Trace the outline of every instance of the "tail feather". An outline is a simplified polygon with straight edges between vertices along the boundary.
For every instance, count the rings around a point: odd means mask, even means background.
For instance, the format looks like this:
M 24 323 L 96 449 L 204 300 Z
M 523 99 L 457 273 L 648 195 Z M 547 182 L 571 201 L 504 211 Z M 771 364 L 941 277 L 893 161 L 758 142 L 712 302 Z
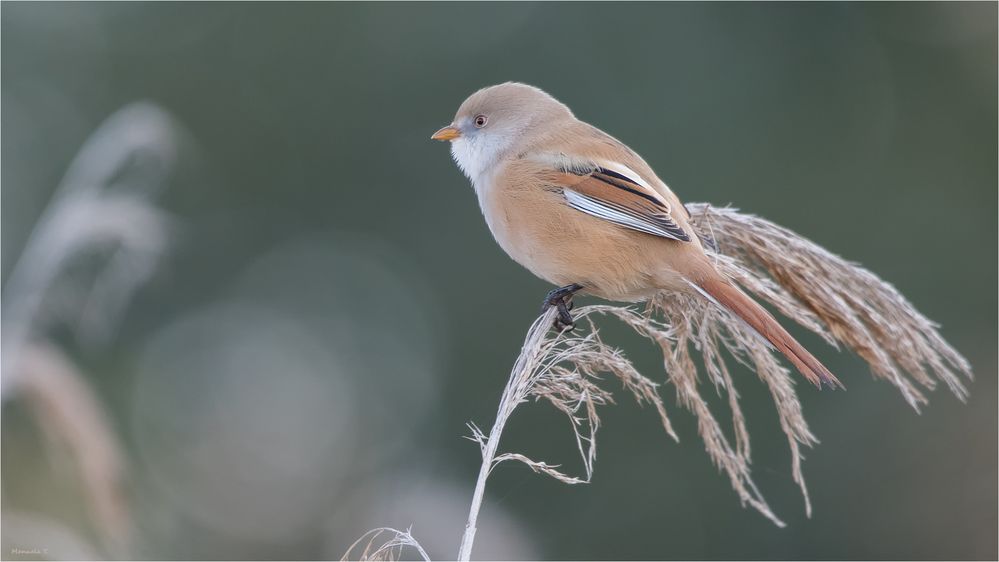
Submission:
M 691 284 L 701 293 L 745 322 L 790 361 L 800 373 L 819 388 L 825 385 L 831 388 L 846 388 L 843 384 L 820 362 L 788 333 L 769 312 L 734 285 L 724 280 L 715 278 Z

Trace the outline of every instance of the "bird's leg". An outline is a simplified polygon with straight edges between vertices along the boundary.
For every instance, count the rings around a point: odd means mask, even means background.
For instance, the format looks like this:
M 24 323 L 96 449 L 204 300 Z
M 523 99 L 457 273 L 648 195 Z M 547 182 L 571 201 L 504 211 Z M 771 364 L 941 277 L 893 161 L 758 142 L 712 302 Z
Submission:
M 542 312 L 553 306 L 558 309 L 558 315 L 555 321 L 555 327 L 560 332 L 574 329 L 574 323 L 570 311 L 573 305 L 572 300 L 574 294 L 583 288 L 582 285 L 573 283 L 553 290 L 548 293 L 543 303 Z

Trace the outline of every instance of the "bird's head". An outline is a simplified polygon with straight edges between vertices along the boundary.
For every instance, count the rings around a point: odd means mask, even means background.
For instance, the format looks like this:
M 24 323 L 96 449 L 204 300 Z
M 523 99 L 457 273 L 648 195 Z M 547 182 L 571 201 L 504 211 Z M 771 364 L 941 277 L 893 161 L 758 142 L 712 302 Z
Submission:
M 525 141 L 538 136 L 546 126 L 559 121 L 573 118 L 571 111 L 563 104 L 540 89 L 520 83 L 509 82 L 479 90 L 467 98 L 460 106 L 452 122 L 432 135 L 431 139 L 451 142 L 452 155 L 460 168 L 473 182 L 489 171 L 504 153 Z

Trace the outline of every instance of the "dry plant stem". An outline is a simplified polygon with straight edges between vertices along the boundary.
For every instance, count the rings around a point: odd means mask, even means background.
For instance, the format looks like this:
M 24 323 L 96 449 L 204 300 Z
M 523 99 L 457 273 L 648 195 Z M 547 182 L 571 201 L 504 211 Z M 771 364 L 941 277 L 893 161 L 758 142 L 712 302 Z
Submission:
M 486 483 L 494 461 L 499 441 L 506 419 L 498 416 L 488 438 L 485 448 L 482 453 L 483 459 L 476 483 L 464 532 L 460 543 L 458 560 L 464 562 L 470 560 L 471 551 L 474 541 L 477 528 L 477 520 L 484 494 Z
M 596 456 L 596 438 L 600 423 L 597 406 L 613 403 L 613 395 L 598 384 L 605 374 L 614 375 L 639 404 L 649 403 L 653 405 L 667 434 L 678 441 L 657 391 L 658 385 L 640 374 L 620 351 L 607 345 L 602 341 L 590 315 L 619 313 L 635 322 L 645 322 L 633 310 L 613 307 L 589 306 L 577 310 L 576 322 L 581 335 L 551 330 L 558 312 L 553 307 L 536 319 L 529 330 L 501 398 L 495 422 L 487 437 L 473 424 L 469 424 L 473 440 L 479 443 L 483 458 L 457 560 L 469 561 L 487 480 L 492 470 L 503 461 L 515 461 L 525 464 L 535 472 L 545 474 L 567 484 L 582 484 L 590 481 Z M 504 427 L 516 407 L 532 398 L 546 401 L 566 415 L 572 429 L 585 474 L 573 477 L 558 470 L 559 466 L 531 459 L 519 453 L 497 453 Z
M 481 506 L 488 477 L 495 464 L 498 446 L 505 425 L 517 404 L 526 398 L 526 378 L 541 359 L 541 344 L 558 313 L 553 306 L 536 320 L 530 329 L 520 355 L 515 363 L 509 379 L 502 395 L 496 419 L 482 449 L 482 462 L 476 483 L 465 529 L 459 548 L 458 561 L 465 562 L 469 561 L 477 527 L 477 519 Z

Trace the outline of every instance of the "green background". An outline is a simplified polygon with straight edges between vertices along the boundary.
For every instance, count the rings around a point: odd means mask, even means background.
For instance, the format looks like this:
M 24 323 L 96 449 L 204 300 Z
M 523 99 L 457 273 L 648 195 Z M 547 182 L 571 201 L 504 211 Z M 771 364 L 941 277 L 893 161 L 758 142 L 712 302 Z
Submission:
M 753 439 L 754 475 L 768 501 L 790 526 L 780 530 L 740 503 L 704 452 L 691 416 L 675 407 L 670 386 L 662 391 L 682 442 L 666 439 L 653 413 L 624 398 L 605 410 L 594 479 L 588 486 L 566 486 L 513 464 L 497 469 L 486 493 L 477 558 L 630 559 L 996 558 L 997 14 L 996 3 L 591 3 L 7 4 L 2 7 L 2 270 L 5 281 L 72 156 L 104 118 L 131 101 L 148 99 L 164 109 L 186 130 L 181 159 L 160 204 L 176 219 L 172 244 L 153 278 L 137 293 L 110 345 L 92 350 L 57 328 L 53 334 L 97 389 L 129 458 L 128 491 L 135 531 L 132 556 L 143 558 L 336 558 L 368 527 L 410 525 L 435 558 L 454 558 L 480 458 L 475 445 L 461 438 L 470 419 L 487 428 L 521 339 L 549 287 L 509 260 L 491 239 L 472 192 L 443 145 L 428 140 L 470 92 L 511 79 L 539 86 L 642 154 L 682 199 L 734 205 L 789 227 L 894 283 L 972 363 L 976 376 L 967 405 L 940 389 L 918 416 L 888 383 L 874 381 L 862 361 L 802 337 L 850 389 L 833 394 L 798 385 L 806 415 L 821 443 L 803 464 L 816 514 L 806 520 L 770 399 L 752 374 L 740 369 L 736 380 Z M 15 397 L 3 410 L 3 513 L 36 513 L 97 544 L 73 471 L 55 467 L 30 412 Z M 567 424 L 543 404 L 528 404 L 513 417 L 503 448 L 580 470 Z M 652 379 L 665 379 L 652 345 L 610 323 L 605 331 Z M 4 533 L 4 557 L 18 538 Z

